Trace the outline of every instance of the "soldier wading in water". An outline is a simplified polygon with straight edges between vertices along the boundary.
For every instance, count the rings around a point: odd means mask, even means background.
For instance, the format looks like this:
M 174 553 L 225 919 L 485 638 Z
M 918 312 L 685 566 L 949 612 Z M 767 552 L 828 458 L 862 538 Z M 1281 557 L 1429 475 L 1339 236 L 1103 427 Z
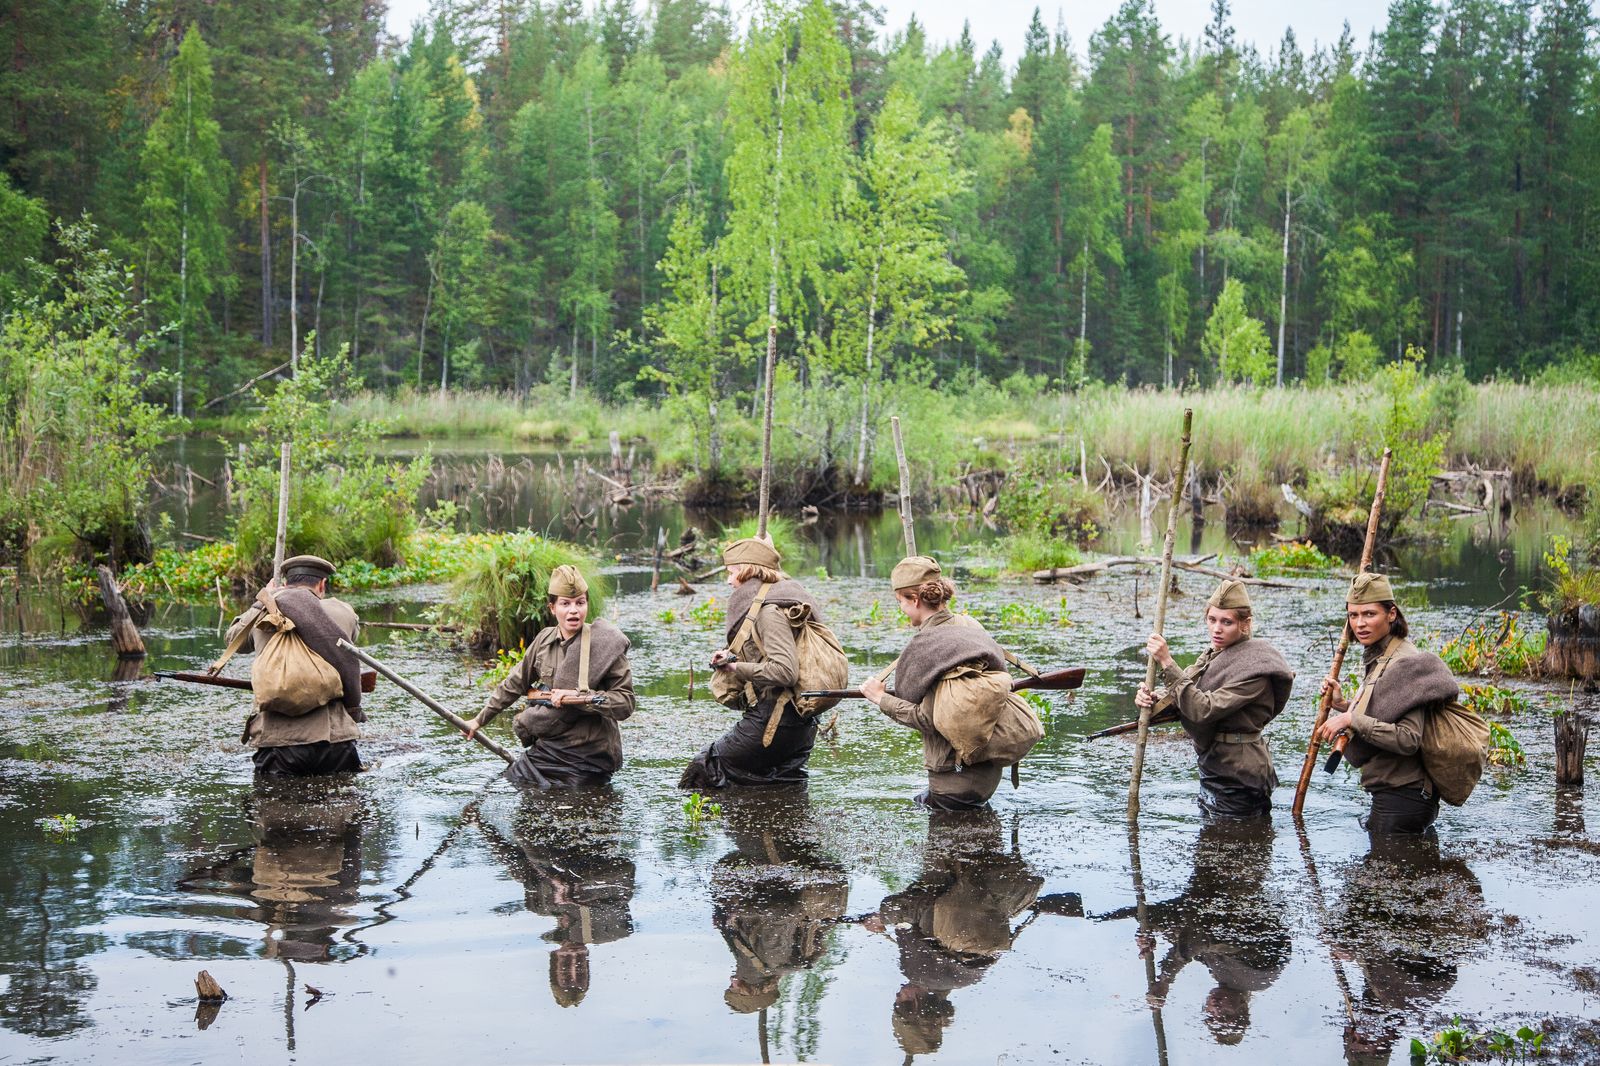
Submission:
M 823 620 L 810 592 L 780 571 L 781 556 L 768 539 L 744 538 L 728 546 L 723 555 L 731 591 L 727 612 L 726 647 L 713 655 L 713 690 L 720 702 L 744 713 L 739 721 L 691 762 L 680 779 L 679 788 L 692 789 L 745 785 L 792 784 L 806 780 L 806 764 L 815 740 L 817 722 L 798 714 L 793 703 L 800 670 L 797 647 L 787 608 L 802 604 L 810 609 L 812 619 Z
M 1344 700 L 1337 678 L 1323 678 L 1322 693 L 1331 693 L 1331 710 L 1319 738 L 1330 743 L 1347 729 L 1353 733 L 1343 756 L 1361 771 L 1361 785 L 1373 798 L 1366 826 L 1370 834 L 1419 834 L 1429 831 L 1438 813 L 1439 797 L 1425 769 L 1420 752 L 1425 716 L 1437 706 L 1459 699 L 1460 690 L 1448 668 L 1438 656 L 1419 650 L 1407 639 L 1409 627 L 1395 600 L 1389 578 L 1378 573 L 1357 574 L 1347 596 L 1347 619 L 1354 637 L 1363 646 L 1363 685 L 1352 700 Z
M 627 636 L 603 618 L 588 624 L 588 584 L 576 568 L 565 564 L 552 570 L 547 589 L 547 605 L 557 624 L 542 630 L 514 669 L 491 694 L 465 734 L 468 739 L 533 688 L 540 690 L 542 703 L 530 705 L 515 716 L 513 729 L 526 748 L 503 774 L 518 787 L 548 788 L 606 784 L 623 761 L 619 723 L 632 715 L 635 705 Z
M 986 759 L 962 765 L 952 742 L 936 727 L 934 715 L 938 683 L 945 674 L 968 664 L 980 672 L 1005 671 L 1005 653 L 974 618 L 953 615 L 948 606 L 955 593 L 955 585 L 943 577 L 939 563 L 927 556 L 905 557 L 891 572 L 891 581 L 900 609 L 917 631 L 893 666 L 897 692 L 888 693 L 881 676 L 868 679 L 861 687 L 862 695 L 891 719 L 921 734 L 929 787 L 915 797 L 917 803 L 936 810 L 960 810 L 984 807 L 997 789 L 1007 762 Z
M 1135 702 L 1143 709 L 1167 700 L 1175 705 L 1179 722 L 1195 745 L 1201 784 L 1199 804 L 1207 816 L 1241 818 L 1268 815 L 1277 778 L 1262 731 L 1286 706 L 1294 675 L 1279 651 L 1266 641 L 1252 637 L 1252 608 L 1244 583 L 1232 578 L 1222 581 L 1207 602 L 1205 621 L 1212 644 L 1189 669 L 1179 669 L 1163 636 L 1151 633 L 1145 649 L 1162 669 L 1167 687 L 1155 693 L 1141 683 Z
M 234 619 L 226 635 L 229 649 L 222 662 L 242 645 L 247 627 L 254 652 L 263 651 L 271 634 L 267 621 L 279 614 L 311 651 L 336 669 L 344 686 L 342 696 L 300 714 L 284 714 L 266 710 L 255 710 L 246 724 L 243 740 L 251 746 L 257 774 L 267 777 L 300 777 L 362 770 L 355 742 L 366 716 L 362 709 L 359 665 L 352 655 L 337 646 L 339 638 L 355 643 L 360 621 L 351 606 L 327 595 L 328 581 L 335 569 L 332 563 L 312 555 L 299 555 L 284 561 L 280 587 L 263 589 L 261 598 L 274 604 L 277 613 L 265 613 L 259 605 Z

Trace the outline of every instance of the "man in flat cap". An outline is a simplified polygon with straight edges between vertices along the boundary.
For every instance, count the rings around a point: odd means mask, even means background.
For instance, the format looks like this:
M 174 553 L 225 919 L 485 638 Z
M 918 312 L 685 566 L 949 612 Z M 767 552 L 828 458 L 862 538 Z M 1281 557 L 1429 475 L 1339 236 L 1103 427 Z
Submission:
M 328 583 L 336 568 L 328 561 L 313 555 L 298 555 L 284 561 L 280 585 L 263 590 L 261 601 L 269 598 L 283 617 L 294 623 L 294 632 L 318 655 L 338 671 L 345 688 L 341 696 L 298 716 L 257 709 L 247 724 L 243 738 L 252 747 L 256 774 L 266 777 L 297 777 L 357 771 L 362 768 L 355 742 L 366 714 L 361 710 L 360 670 L 355 658 L 336 645 L 339 638 L 355 643 L 360 622 L 352 606 L 328 595 Z M 235 619 L 227 632 L 229 648 L 242 641 L 247 626 L 254 651 L 259 652 L 273 633 L 259 604 Z
M 512 728 L 526 748 L 505 771 L 506 778 L 521 788 L 553 788 L 604 785 L 623 762 L 619 723 L 632 715 L 635 705 L 627 635 L 604 618 L 589 622 L 589 583 L 574 565 L 560 565 L 551 572 L 547 586 L 546 607 L 556 623 L 540 631 L 520 662 L 488 697 L 482 710 L 469 724 L 468 739 L 515 702 L 535 691 L 539 697 L 516 715 Z
M 721 703 L 743 713 L 739 722 L 690 762 L 678 784 L 685 789 L 713 789 L 733 785 L 773 785 L 803 782 L 817 729 L 816 719 L 799 715 L 792 704 L 799 677 L 798 650 L 790 618 L 792 608 L 804 607 L 813 619 L 822 622 L 821 611 L 807 589 L 780 571 L 781 556 L 769 539 L 756 537 L 735 540 L 723 552 L 730 592 L 727 613 L 726 646 L 712 656 L 712 690 Z
M 1142 708 L 1168 703 L 1195 746 L 1201 783 L 1200 806 L 1207 818 L 1245 818 L 1268 815 L 1277 778 L 1262 731 L 1286 706 L 1294 675 L 1278 650 L 1262 638 L 1253 638 L 1252 605 L 1244 582 L 1231 578 L 1223 580 L 1208 600 L 1204 619 L 1211 645 L 1187 670 L 1178 667 L 1164 638 L 1155 632 L 1148 638 L 1146 650 L 1162 668 L 1166 689 L 1154 692 L 1141 683 L 1135 702 Z
M 1439 798 L 1419 752 L 1426 715 L 1445 703 L 1459 699 L 1460 691 L 1450 670 L 1437 655 L 1420 650 L 1407 639 L 1409 626 L 1395 599 L 1388 577 L 1369 572 L 1356 575 L 1347 595 L 1347 622 L 1354 638 L 1363 648 L 1363 683 L 1353 700 L 1345 700 L 1337 678 L 1324 678 L 1321 691 L 1331 697 L 1331 712 L 1318 736 L 1329 743 L 1348 729 L 1352 734 L 1343 757 L 1361 770 L 1361 785 L 1373 798 L 1366 829 L 1374 839 L 1390 834 L 1414 835 L 1429 832 L 1438 812 Z

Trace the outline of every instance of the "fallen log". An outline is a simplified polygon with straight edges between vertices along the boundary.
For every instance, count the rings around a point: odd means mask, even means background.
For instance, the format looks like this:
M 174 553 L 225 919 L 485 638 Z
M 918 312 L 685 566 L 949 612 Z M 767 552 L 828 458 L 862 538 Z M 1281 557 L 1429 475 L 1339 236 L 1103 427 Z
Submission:
M 1064 578 L 1088 576 L 1099 573 L 1113 566 L 1126 565 L 1160 565 L 1162 559 L 1146 556 L 1126 556 L 1068 567 L 1036 571 L 1031 575 L 1036 582 L 1047 583 Z M 1199 560 L 1190 562 L 1173 559 L 1172 566 L 1185 571 L 1220 578 L 1235 578 L 1246 584 L 1262 587 L 1285 588 L 1298 587 L 1290 583 L 1239 575 L 1218 569 L 1201 565 Z M 1212 555 L 1200 558 L 1209 559 L 1216 557 Z

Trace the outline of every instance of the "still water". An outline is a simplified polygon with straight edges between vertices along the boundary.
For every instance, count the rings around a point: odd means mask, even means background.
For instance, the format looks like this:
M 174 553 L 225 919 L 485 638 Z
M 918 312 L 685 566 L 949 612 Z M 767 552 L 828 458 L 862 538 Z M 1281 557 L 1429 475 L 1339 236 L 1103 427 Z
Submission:
M 1342 598 L 1337 578 L 1255 590 L 1259 634 L 1277 642 L 1299 674 L 1291 706 L 1268 731 L 1282 780 L 1272 825 L 1254 833 L 1200 825 L 1189 744 L 1169 733 L 1152 740 L 1136 842 L 1123 817 L 1132 744 L 1077 736 L 1130 716 L 1150 609 L 1151 576 L 1116 570 L 1071 587 L 983 579 L 993 537 L 978 524 L 941 518 L 919 522 L 919 543 L 953 562 L 963 604 L 1034 665 L 1089 667 L 1083 691 L 1053 696 L 1046 739 L 982 817 L 930 817 L 908 801 L 921 784 L 920 744 L 864 704 L 847 708 L 813 753 L 809 788 L 793 793 L 719 796 L 721 815 L 693 823 L 674 784 L 683 765 L 732 721 L 704 692 L 705 662 L 721 633 L 689 612 L 726 590 L 705 582 L 693 598 L 650 589 L 647 568 L 619 561 L 611 615 L 631 637 L 640 708 L 622 727 L 627 764 L 603 793 L 521 795 L 497 778 L 500 763 L 385 682 L 368 700 L 363 755 L 374 768 L 351 779 L 256 790 L 238 736 L 248 702 L 227 691 L 117 680 L 104 626 L 48 601 L 9 594 L 0 621 L 1 1062 L 365 1061 L 378 1051 L 387 1062 L 1259 1063 L 1407 1062 L 1408 1042 L 1460 1017 L 1479 1027 L 1553 1023 L 1552 1041 L 1593 1062 L 1600 1000 L 1600 912 L 1591 904 L 1600 855 L 1582 794 L 1554 790 L 1546 686 L 1521 685 L 1530 707 L 1506 721 L 1527 752 L 1527 769 L 1491 772 L 1465 807 L 1443 811 L 1437 850 L 1373 855 L 1357 819 L 1366 805 L 1353 776 L 1316 774 L 1302 837 L 1286 813 Z M 1402 551 L 1394 561 L 1416 630 L 1447 635 L 1535 579 L 1541 535 L 1561 519 L 1534 510 L 1502 536 L 1459 524 L 1442 548 Z M 900 551 L 896 516 L 808 526 L 803 576 L 847 647 L 857 679 L 887 663 L 909 637 L 883 581 Z M 367 629 L 368 650 L 465 715 L 483 702 L 482 667 L 436 636 Z M 215 605 L 157 607 L 143 626 L 152 669 L 194 668 L 214 656 L 227 620 Z M 588 535 L 621 554 L 706 517 L 666 504 L 597 512 Z M 531 523 L 560 535 L 570 505 L 527 486 L 462 499 L 483 526 Z M 1167 629 L 1183 659 L 1204 646 L 1199 617 L 1210 579 L 1183 576 Z M 448 590 L 423 586 L 350 597 L 366 619 L 416 619 Z M 219 1010 L 196 1008 L 192 979 L 206 968 L 230 994 Z M 180 528 L 216 528 L 203 494 L 177 508 Z M 1240 552 L 1215 520 L 1199 531 L 1196 552 Z M 1130 549 L 1137 530 L 1117 527 L 1104 547 Z M 50 832 L 43 820 L 70 813 L 76 832 Z

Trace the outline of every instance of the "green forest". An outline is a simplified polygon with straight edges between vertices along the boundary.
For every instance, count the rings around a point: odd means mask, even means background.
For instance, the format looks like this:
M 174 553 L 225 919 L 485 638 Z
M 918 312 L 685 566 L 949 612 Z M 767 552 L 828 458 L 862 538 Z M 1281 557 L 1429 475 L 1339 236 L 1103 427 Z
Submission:
M 1589 3 L 1396 0 L 1381 33 L 1322 46 L 1237 40 L 1222 0 L 1199 41 L 1173 40 L 1148 1 L 1130 0 L 1084 42 L 1034 16 L 1017 58 L 968 34 L 943 45 L 859 2 L 761 5 L 748 29 L 707 0 L 604 0 L 592 14 L 579 2 L 442 1 L 406 42 L 385 37 L 382 5 L 371 0 L 286 0 L 280 3 L 29 0 L 0 21 L 0 300 L 9 308 L 53 284 L 62 224 L 88 217 L 93 241 L 130 270 L 146 362 L 181 415 L 314 345 L 345 346 L 365 385 L 514 388 L 552 382 L 607 398 L 751 390 L 772 322 L 781 358 L 803 381 L 874 382 L 908 373 L 1001 380 L 1021 371 L 1072 386 L 1086 379 L 1155 384 L 1351 380 L 1413 347 L 1474 377 L 1534 374 L 1600 346 L 1600 83 Z

